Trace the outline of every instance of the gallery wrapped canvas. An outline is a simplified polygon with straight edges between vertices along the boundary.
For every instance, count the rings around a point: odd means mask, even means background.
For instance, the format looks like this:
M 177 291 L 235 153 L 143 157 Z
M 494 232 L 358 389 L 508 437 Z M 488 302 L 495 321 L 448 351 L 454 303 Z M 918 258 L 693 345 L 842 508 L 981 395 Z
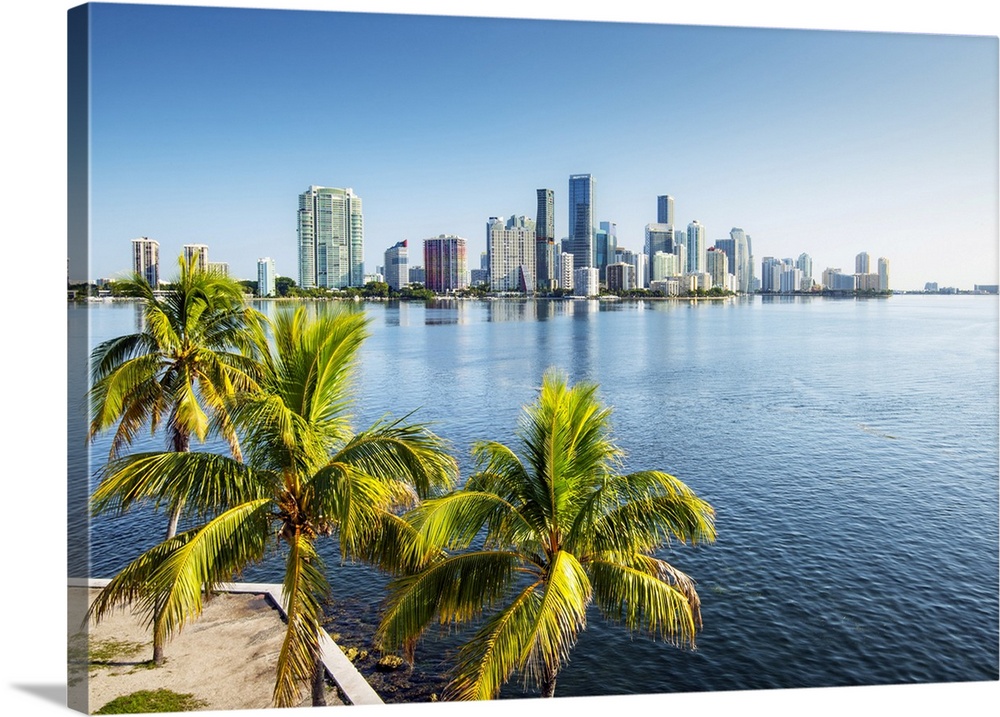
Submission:
M 606 710 L 636 703 L 655 710 L 806 688 L 814 704 L 830 689 L 998 682 L 998 38 L 987 34 L 829 30 L 639 21 L 312 9 L 86 3 L 67 11 L 68 206 L 68 706 L 94 714 L 469 702 L 535 710 L 548 698 L 584 698 Z

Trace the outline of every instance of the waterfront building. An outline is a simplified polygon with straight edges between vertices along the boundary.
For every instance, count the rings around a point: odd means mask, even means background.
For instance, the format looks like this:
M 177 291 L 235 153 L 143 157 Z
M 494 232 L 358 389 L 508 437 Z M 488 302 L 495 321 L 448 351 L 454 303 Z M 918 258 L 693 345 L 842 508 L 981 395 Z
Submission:
M 297 221 L 298 245 L 299 285 L 304 288 L 324 288 L 337 289 L 363 286 L 364 280 L 364 229 L 361 199 L 349 188 L 311 186 L 299 196 Z
M 802 272 L 800 290 L 805 291 L 811 290 L 813 285 L 813 265 L 811 257 L 805 253 L 801 253 L 794 265 Z
M 195 269 L 206 272 L 209 268 L 208 253 L 208 246 L 204 244 L 186 244 L 182 246 L 184 260 L 187 265 L 195 257 Z
M 802 280 L 802 271 L 798 267 L 790 265 L 788 262 L 782 262 L 782 269 L 779 280 L 779 292 L 783 294 L 793 293 L 801 290 Z
M 272 297 L 276 295 L 276 268 L 274 260 L 269 257 L 258 258 L 257 265 L 257 295 L 260 297 Z
M 595 180 L 591 174 L 576 174 L 569 177 L 568 209 L 569 213 L 569 252 L 573 254 L 575 265 L 579 267 L 594 267 L 594 198 Z
M 498 217 L 491 217 L 487 223 L 487 236 L 489 279 L 491 291 L 498 292 L 514 292 L 529 293 L 534 291 L 536 286 L 535 272 L 536 266 L 536 228 L 535 221 L 524 217 L 511 216 L 506 222 Z
M 857 286 L 856 274 L 845 274 L 838 268 L 827 268 L 822 275 L 822 284 L 825 289 L 829 291 L 840 292 L 853 292 Z
M 573 292 L 574 296 L 585 297 L 597 296 L 599 293 L 599 286 L 598 271 L 596 267 L 582 267 L 573 271 Z
M 866 274 L 870 273 L 870 255 L 866 252 L 861 252 L 856 257 L 856 261 L 855 274 Z
M 717 246 L 721 245 L 729 258 L 730 273 L 734 275 L 737 287 L 736 291 L 740 293 L 749 293 L 753 291 L 752 280 L 753 276 L 752 265 L 752 258 L 750 248 L 750 239 L 743 229 L 736 227 L 732 227 L 729 239 L 717 242 Z
M 437 293 L 448 293 L 467 288 L 468 274 L 466 262 L 467 239 L 458 236 L 441 234 L 437 237 L 424 240 L 424 267 L 426 279 L 425 283 L 426 287 Z
M 621 291 L 628 291 L 637 288 L 636 283 L 636 274 L 635 267 L 631 264 L 623 262 L 617 262 L 608 265 L 606 268 L 607 284 L 607 289 L 612 292 Z
M 779 293 L 781 288 L 781 275 L 787 267 L 783 261 L 774 257 L 764 257 L 761 264 L 761 283 L 760 290 L 764 293 Z
M 652 277 L 653 258 L 658 252 L 673 253 L 675 246 L 675 240 L 673 227 L 669 224 L 665 223 L 650 223 L 645 226 L 644 235 L 645 233 L 644 251 L 648 259 Z
M 668 195 L 661 195 L 657 197 L 657 218 L 656 222 L 659 224 L 664 224 L 672 226 L 674 223 L 674 200 L 672 196 Z
M 930 292 L 935 293 L 939 291 L 939 286 L 937 282 L 925 282 L 924 292 Z
M 485 285 L 489 286 L 489 272 L 484 269 L 472 269 L 470 272 L 470 286 Z
M 991 294 L 1000 294 L 1000 285 L 990 285 L 974 284 L 974 292 L 978 293 Z
M 225 277 L 229 277 L 229 266 L 228 262 L 208 262 L 207 267 L 209 271 Z
M 855 275 L 855 289 L 861 292 L 876 292 L 880 291 L 880 276 L 876 273 L 860 273 Z
M 705 271 L 705 255 L 706 251 L 705 240 L 705 227 L 695 220 L 688 224 L 686 240 L 687 248 L 687 272 L 692 273 L 700 273 Z
M 159 243 L 147 237 L 141 237 L 132 240 L 132 262 L 133 272 L 141 276 L 155 290 L 159 284 Z
M 651 288 L 653 283 L 664 280 L 670 277 L 676 276 L 682 273 L 678 256 L 671 252 L 658 251 L 654 254 L 650 269 L 651 279 Z
M 650 286 L 650 290 L 668 297 L 680 295 L 681 281 L 677 276 L 665 279 L 651 282 Z
M 879 257 L 877 261 L 877 267 L 879 279 L 879 286 L 878 290 L 881 292 L 887 292 L 890 290 L 889 271 L 889 260 L 884 257 Z
M 599 278 L 602 282 L 606 281 L 606 269 L 609 264 L 614 262 L 617 248 L 617 223 L 608 221 L 600 222 L 599 228 L 595 234 L 595 263 L 599 271 Z
M 385 281 L 393 291 L 398 291 L 409 283 L 408 258 L 407 240 L 401 240 L 385 251 L 384 258 L 385 263 L 383 270 Z
M 541 291 L 551 291 L 556 285 L 557 274 L 556 269 L 554 202 L 554 189 L 536 189 L 537 206 L 535 226 L 536 256 L 535 260 L 537 289 Z
M 559 288 L 567 290 L 572 290 L 574 285 L 574 256 L 570 253 L 566 252 L 562 252 L 559 257 Z
M 424 267 L 420 266 L 413 266 L 408 269 L 408 279 L 410 284 L 418 284 L 425 285 L 426 279 Z
M 632 254 L 631 264 L 635 270 L 635 288 L 644 289 L 648 287 L 649 283 L 649 264 L 647 254 L 640 252 L 636 252 Z
M 724 251 L 715 247 L 707 249 L 706 258 L 706 271 L 711 277 L 712 287 L 719 287 L 725 289 L 728 284 L 727 278 L 729 271 L 729 259 Z

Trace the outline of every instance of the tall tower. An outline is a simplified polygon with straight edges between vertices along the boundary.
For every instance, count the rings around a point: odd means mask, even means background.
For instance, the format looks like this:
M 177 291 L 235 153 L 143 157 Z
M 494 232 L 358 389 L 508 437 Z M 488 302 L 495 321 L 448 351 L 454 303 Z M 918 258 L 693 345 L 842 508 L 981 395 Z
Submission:
M 159 286 L 159 243 L 146 237 L 142 237 L 132 240 L 133 266 L 133 272 L 143 277 L 148 284 L 155 290 Z
M 407 240 L 402 240 L 385 251 L 384 260 L 385 281 L 393 290 L 398 291 L 409 282 Z
M 890 290 L 889 275 L 889 260 L 885 257 L 878 257 L 877 264 L 879 280 L 878 290 L 882 292 L 886 292 Z
M 657 218 L 656 223 L 674 225 L 674 200 L 672 196 L 668 195 L 662 195 L 657 197 Z
M 257 267 L 258 297 L 270 297 L 275 295 L 276 291 L 276 272 L 275 263 L 273 259 L 269 257 L 258 258 Z
M 706 270 L 706 261 L 705 254 L 706 250 L 705 241 L 705 227 L 695 220 L 687 226 L 687 267 L 686 271 L 689 273 L 704 273 Z
M 569 251 L 574 255 L 574 265 L 576 269 L 594 266 L 594 192 L 595 180 L 591 174 L 576 174 L 569 177 Z
M 617 246 L 617 223 L 608 221 L 604 221 L 599 223 L 599 230 L 595 233 L 594 252 L 594 265 L 599 269 L 599 281 L 606 281 L 606 267 L 615 261 L 615 257 Z
M 866 252 L 861 252 L 856 257 L 856 265 L 855 274 L 870 274 L 870 255 Z
M 749 238 L 743 229 L 734 226 L 730 233 L 730 237 L 733 241 L 732 272 L 736 277 L 736 291 L 740 293 L 752 293 L 753 289 L 752 282 L 752 261 L 749 242 Z
M 304 288 L 332 288 L 359 287 L 364 285 L 363 242 L 363 220 L 361 199 L 350 189 L 311 186 L 307 191 L 299 195 L 298 232 L 299 284 Z
M 208 246 L 204 244 L 186 244 L 182 246 L 184 259 L 186 264 L 190 263 L 192 257 L 196 257 L 195 264 L 195 269 L 206 272 L 209 268 L 208 251 Z
M 539 291 L 549 291 L 555 288 L 556 271 L 555 258 L 554 190 L 548 189 L 536 189 L 537 205 L 535 228 L 536 265 L 537 287 Z
M 491 217 L 487 224 L 487 244 L 489 252 L 489 282 L 492 291 L 533 293 L 536 283 L 536 227 L 534 221 L 525 217 L 511 216 L 506 223 L 498 217 Z
M 424 254 L 425 284 L 427 288 L 437 293 L 444 293 L 467 288 L 466 239 L 452 235 L 441 235 L 437 237 L 424 240 Z

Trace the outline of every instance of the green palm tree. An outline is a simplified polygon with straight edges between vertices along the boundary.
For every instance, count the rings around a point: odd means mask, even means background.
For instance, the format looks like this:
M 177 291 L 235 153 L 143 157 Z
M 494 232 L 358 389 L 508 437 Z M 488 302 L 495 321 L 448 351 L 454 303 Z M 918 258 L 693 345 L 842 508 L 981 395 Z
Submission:
M 352 432 L 347 411 L 351 405 L 349 378 L 366 331 L 366 318 L 357 312 L 329 311 L 311 319 L 302 306 L 293 313 L 281 313 L 275 321 L 273 350 L 265 357 L 260 391 L 241 396 L 232 415 L 245 440 L 246 463 L 221 455 L 200 452 L 139 454 L 110 461 L 92 501 L 100 509 L 126 510 L 135 499 L 181 500 L 207 517 L 203 524 L 174 536 L 138 557 L 117 575 L 92 604 L 91 615 L 98 620 L 116 608 L 130 604 L 158 628 L 154 616 L 161 613 L 164 636 L 172 634 L 202 611 L 202 590 L 233 579 L 244 568 L 263 559 L 270 545 L 279 544 L 284 552 L 283 598 L 288 627 L 278 660 L 274 702 L 278 707 L 297 704 L 301 682 L 312 681 L 313 704 L 324 704 L 319 641 L 323 599 L 330 591 L 326 569 L 314 546 L 318 537 L 337 533 L 342 556 L 362 559 L 386 568 L 399 569 L 408 553 L 401 542 L 411 530 L 398 514 L 424 496 L 453 487 L 458 467 L 441 440 L 422 425 L 384 419 L 362 432 Z
M 620 475 L 621 452 L 610 438 L 610 410 L 598 403 L 595 383 L 568 386 L 565 376 L 552 370 L 545 373 L 538 400 L 524 411 L 518 432 L 521 454 L 497 442 L 482 442 L 473 447 L 479 468 L 463 488 L 441 498 L 426 501 L 407 516 L 424 546 L 440 546 L 449 553 L 425 549 L 423 570 L 395 579 L 377 637 L 385 650 L 404 648 L 434 622 L 450 625 L 477 621 L 477 630 L 459 651 L 446 699 L 493 699 L 516 670 L 540 688 L 542 696 L 553 697 L 558 674 L 586 623 L 588 606 L 594 603 L 606 619 L 676 644 L 694 646 L 695 633 L 701 627 L 700 604 L 693 580 L 653 552 L 673 540 L 695 543 L 715 540 L 714 510 L 678 479 L 659 470 Z

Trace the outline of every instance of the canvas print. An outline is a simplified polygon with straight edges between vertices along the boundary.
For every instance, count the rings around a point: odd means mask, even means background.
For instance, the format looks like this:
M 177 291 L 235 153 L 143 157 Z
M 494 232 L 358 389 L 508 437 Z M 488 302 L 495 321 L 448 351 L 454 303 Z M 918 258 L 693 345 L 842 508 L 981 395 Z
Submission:
M 69 160 L 68 706 L 99 714 L 507 700 L 998 681 L 998 466 L 997 37 L 296 10 L 89 3 L 68 11 Z

